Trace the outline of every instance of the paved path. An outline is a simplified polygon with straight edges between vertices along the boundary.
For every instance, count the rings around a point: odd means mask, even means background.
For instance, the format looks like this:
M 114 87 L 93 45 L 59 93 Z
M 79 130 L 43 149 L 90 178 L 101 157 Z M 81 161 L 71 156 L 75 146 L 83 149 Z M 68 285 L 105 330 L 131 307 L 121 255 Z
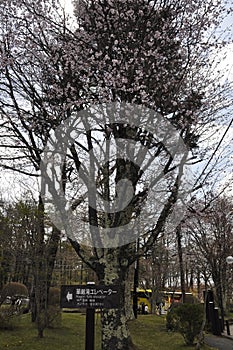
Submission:
M 233 350 L 233 339 L 229 339 L 229 338 L 223 336 L 221 337 L 216 336 L 207 334 L 205 337 L 205 342 L 206 344 L 219 350 Z
M 231 338 L 233 341 L 233 325 L 232 324 L 229 326 L 230 330 L 229 328 L 230 332 L 230 335 L 227 335 L 227 332 L 226 325 L 224 331 L 222 334 L 227 337 Z
M 221 337 L 215 336 L 210 333 L 205 335 L 205 343 L 214 348 L 220 350 L 233 350 L 233 324 L 231 325 L 230 326 L 230 335 L 227 334 L 226 325 Z

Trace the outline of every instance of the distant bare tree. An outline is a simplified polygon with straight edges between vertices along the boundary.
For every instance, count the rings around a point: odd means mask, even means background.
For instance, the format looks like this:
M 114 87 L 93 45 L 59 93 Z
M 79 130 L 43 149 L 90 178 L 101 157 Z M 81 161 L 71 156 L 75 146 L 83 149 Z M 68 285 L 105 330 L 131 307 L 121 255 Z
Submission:
M 222 320 L 224 317 L 226 302 L 228 281 L 228 277 L 227 273 L 228 269 L 226 260 L 227 256 L 231 255 L 233 248 L 233 221 L 232 202 L 229 198 L 221 197 L 213 201 L 209 207 L 209 208 L 204 211 L 197 211 L 195 215 L 188 221 L 188 233 L 192 236 L 193 242 L 195 246 L 194 251 L 196 250 L 200 257 L 199 261 L 203 260 L 211 273 L 211 277 L 214 283 L 218 305 L 221 311 Z M 199 207 L 201 207 L 201 202 Z

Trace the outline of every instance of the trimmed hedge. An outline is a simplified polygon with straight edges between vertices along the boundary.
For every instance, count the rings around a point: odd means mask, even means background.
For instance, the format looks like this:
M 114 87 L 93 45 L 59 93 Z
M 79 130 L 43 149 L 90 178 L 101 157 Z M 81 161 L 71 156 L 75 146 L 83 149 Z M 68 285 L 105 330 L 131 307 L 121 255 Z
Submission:
M 7 297 L 11 297 L 12 299 L 13 300 L 20 296 L 21 297 L 28 297 L 28 292 L 27 288 L 24 284 L 17 282 L 10 282 L 5 285 L 4 286 L 0 293 L 1 297 L 0 298 L 0 305 L 5 301 Z

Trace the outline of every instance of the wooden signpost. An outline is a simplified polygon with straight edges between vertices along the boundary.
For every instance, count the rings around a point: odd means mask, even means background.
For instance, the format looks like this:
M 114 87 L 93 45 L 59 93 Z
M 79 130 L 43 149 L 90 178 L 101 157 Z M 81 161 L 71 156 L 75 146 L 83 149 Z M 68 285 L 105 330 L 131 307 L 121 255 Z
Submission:
M 86 308 L 86 345 L 85 350 L 94 350 L 94 345 L 95 325 L 94 321 L 95 315 L 95 308 L 99 309 L 103 308 L 108 309 L 118 308 L 120 303 L 119 292 L 119 286 L 113 285 L 106 286 L 104 285 L 100 286 L 92 285 L 62 285 L 61 288 L 61 303 L 60 301 L 61 308 Z

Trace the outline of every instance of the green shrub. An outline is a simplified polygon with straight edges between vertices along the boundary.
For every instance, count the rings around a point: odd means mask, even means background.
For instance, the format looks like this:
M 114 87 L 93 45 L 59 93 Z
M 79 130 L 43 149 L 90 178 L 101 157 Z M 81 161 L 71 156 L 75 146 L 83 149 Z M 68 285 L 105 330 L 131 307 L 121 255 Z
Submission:
M 60 305 L 60 289 L 55 287 L 50 287 L 49 291 L 48 304 L 51 305 Z
M 184 338 L 186 345 L 192 345 L 196 337 L 199 333 L 201 328 L 203 317 L 203 304 L 179 304 L 171 308 L 167 315 L 167 330 L 171 330 L 179 332 Z
M 28 292 L 27 288 L 24 284 L 16 282 L 11 282 L 4 285 L 4 286 L 0 294 L 1 294 L 0 301 L 0 305 L 5 301 L 7 297 L 10 297 L 12 301 L 16 300 L 18 296 L 22 297 L 26 297 L 28 296 Z
M 168 311 L 166 317 L 166 327 L 167 331 L 175 331 L 176 329 L 175 311 L 175 309 L 178 305 L 179 304 L 174 304 Z
M 15 315 L 15 312 L 13 308 L 11 307 L 5 307 L 0 309 L 0 329 L 5 330 L 14 330 L 15 328 L 18 324 L 20 317 L 19 315 Z
M 61 317 L 60 298 L 60 288 L 50 287 L 49 292 L 48 304 L 47 313 L 47 327 L 51 328 L 60 327 L 61 325 Z
M 60 307 L 51 305 L 52 306 L 48 306 L 47 313 L 47 327 L 52 328 L 56 328 L 61 326 L 61 311 Z

